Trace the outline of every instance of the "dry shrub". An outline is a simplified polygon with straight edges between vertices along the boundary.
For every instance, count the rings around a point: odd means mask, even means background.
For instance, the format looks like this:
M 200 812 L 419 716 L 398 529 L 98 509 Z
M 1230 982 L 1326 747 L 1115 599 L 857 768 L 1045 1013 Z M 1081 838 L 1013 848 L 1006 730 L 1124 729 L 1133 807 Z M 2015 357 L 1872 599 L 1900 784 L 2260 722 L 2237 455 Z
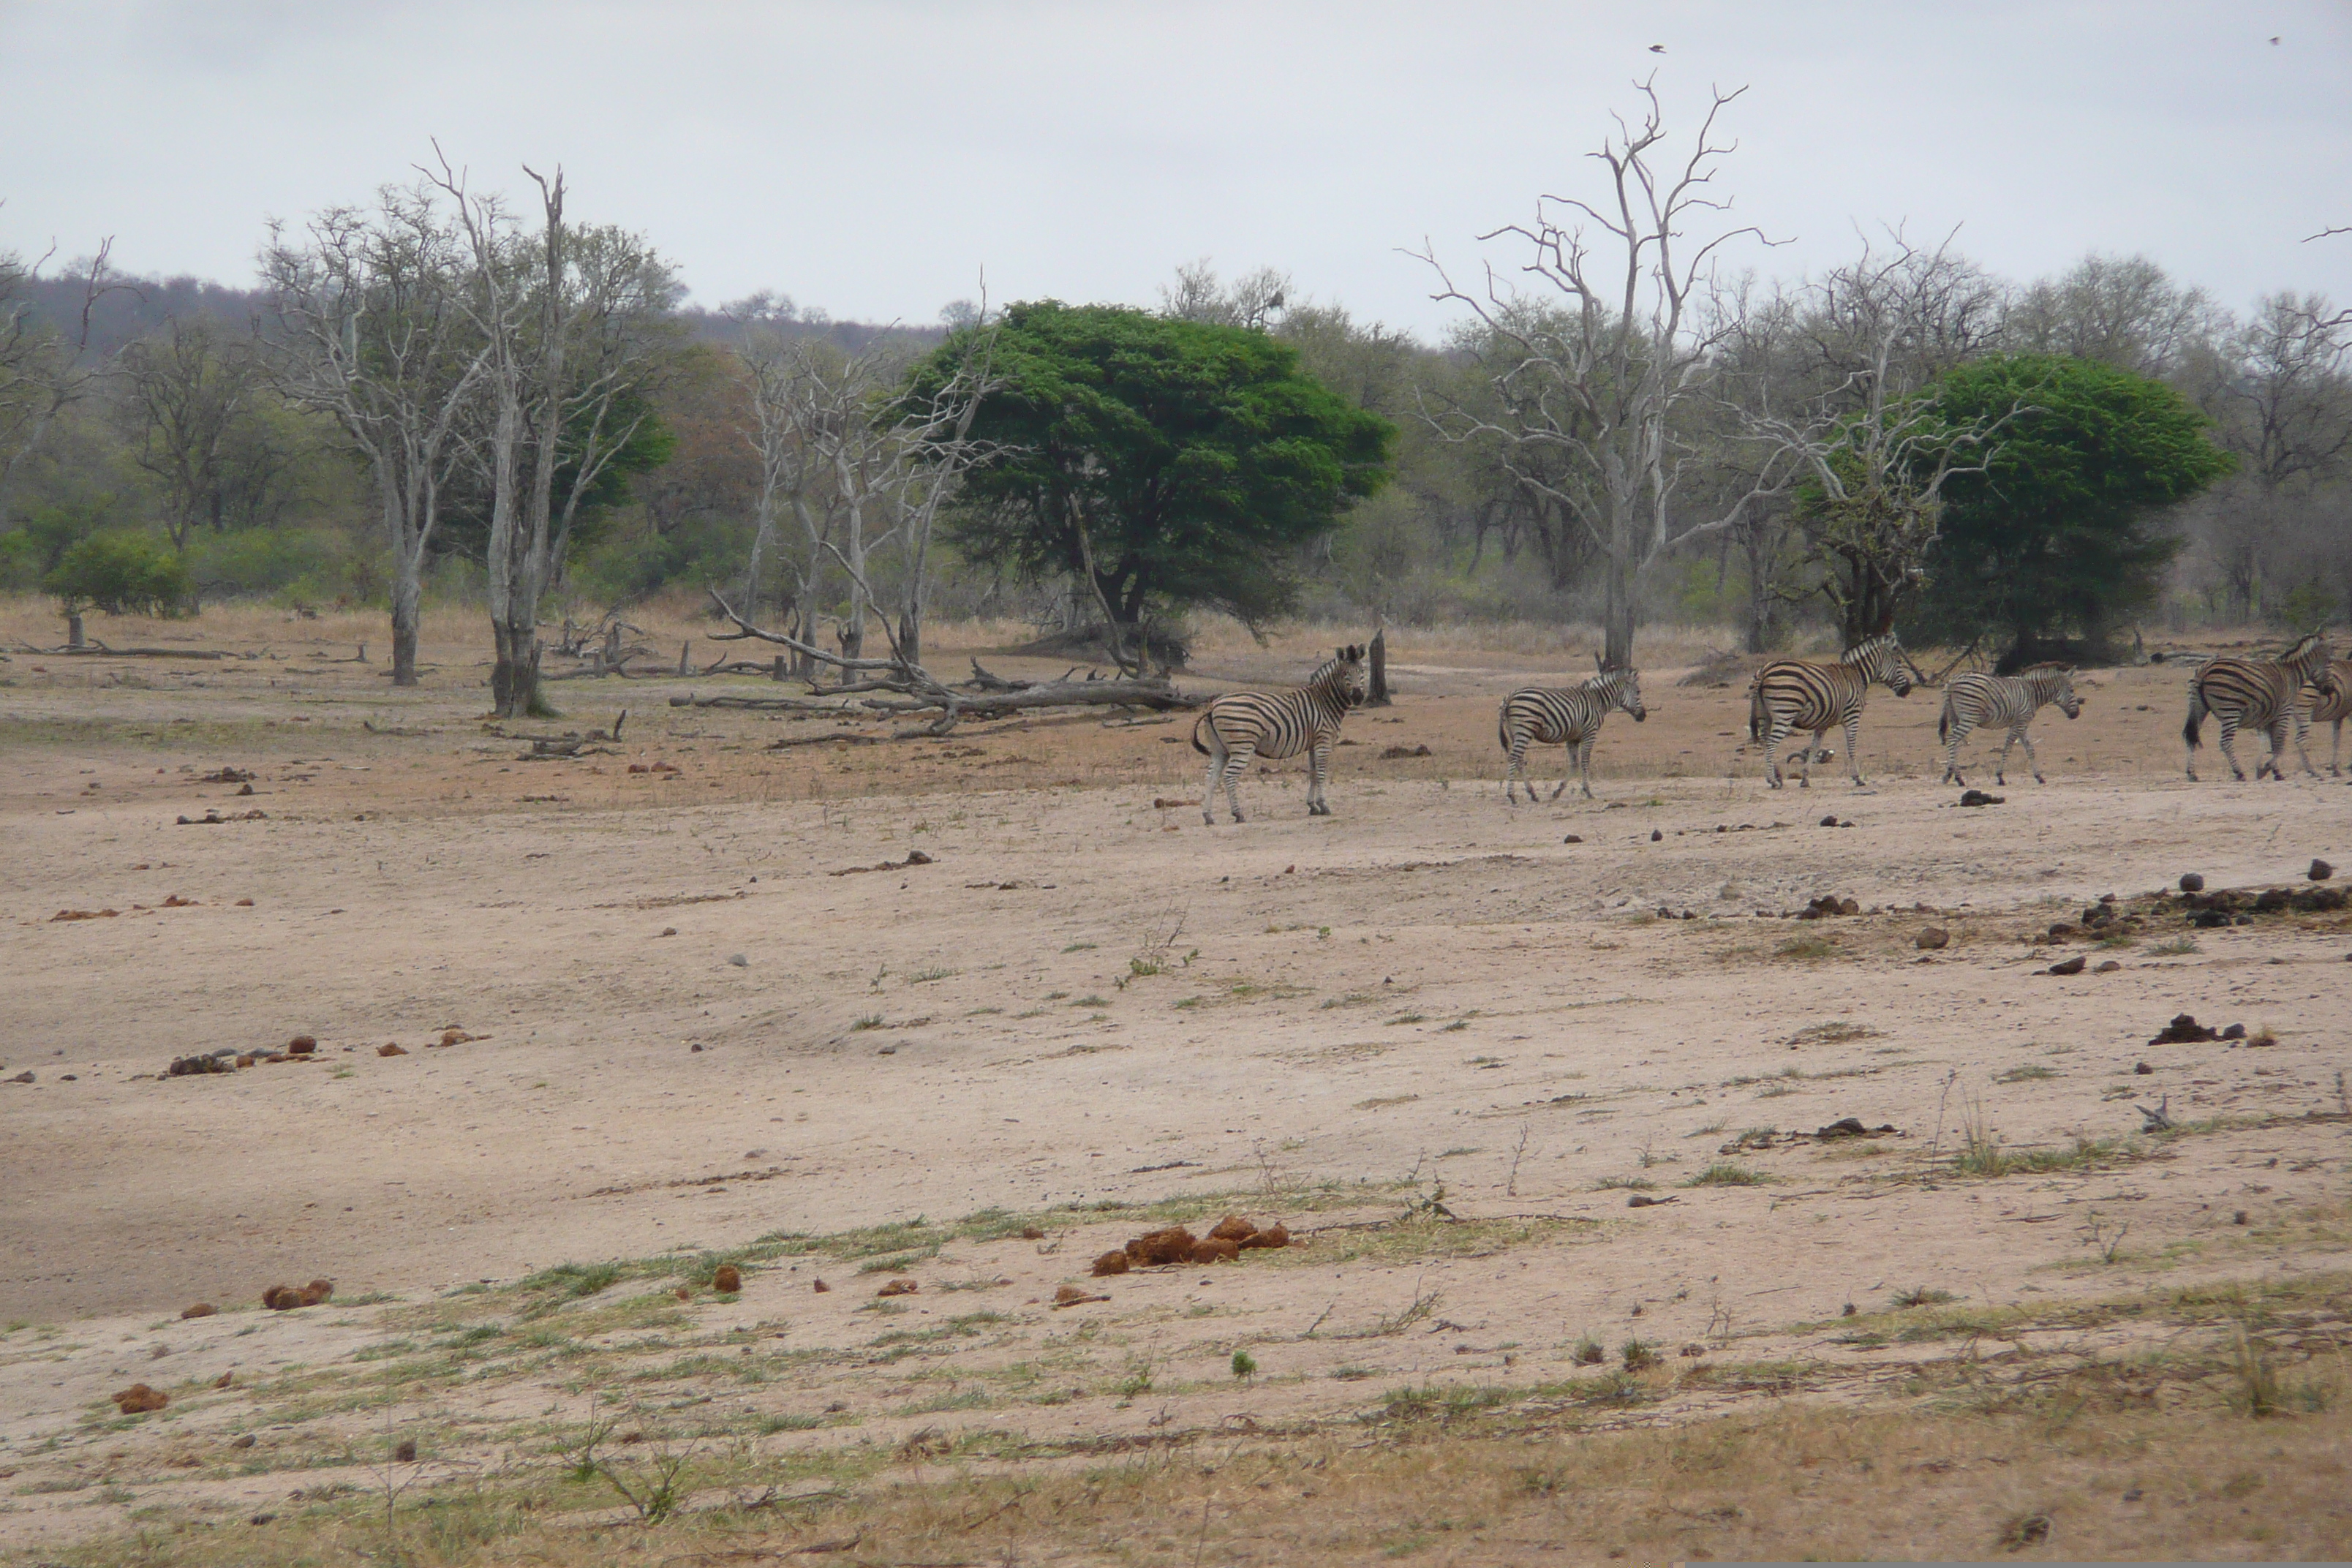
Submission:
M 307 1056 L 316 1052 L 318 1043 L 314 1037 L 305 1035 L 295 1037 L 288 1042 L 284 1054 L 290 1056 Z
M 877 1299 L 895 1297 L 917 1293 L 919 1288 L 915 1280 L 906 1279 L 898 1279 L 888 1281 L 876 1292 Z
M 289 1286 L 277 1285 L 265 1289 L 260 1299 L 265 1308 L 274 1310 L 289 1310 L 302 1305 L 301 1292 Z
M 1279 1248 L 1291 1245 L 1291 1235 L 1282 1224 L 1277 1223 L 1240 1241 L 1237 1246 L 1242 1249 Z
M 388 1058 L 408 1054 L 405 1048 L 394 1043 L 387 1043 L 377 1047 L 376 1054 L 380 1057 Z
M 1212 1238 L 1241 1243 L 1256 1233 L 1257 1227 L 1250 1221 L 1241 1216 L 1227 1215 L 1208 1233 Z
M 110 1396 L 123 1415 L 132 1415 L 162 1410 L 169 1405 L 169 1395 L 143 1383 L 138 1383 Z
M 814 1293 L 828 1293 L 833 1289 L 823 1279 L 813 1279 L 812 1285 Z
M 1102 1254 L 1094 1260 L 1090 1272 L 1094 1277 L 1104 1277 L 1127 1273 L 1130 1266 L 1127 1253 L 1122 1250 L 1114 1250 Z
M 1239 1246 L 1234 1241 L 1212 1237 L 1196 1242 L 1192 1250 L 1190 1261 L 1202 1265 L 1223 1261 L 1238 1261 Z
M 209 1302 L 199 1302 L 184 1309 L 180 1315 L 183 1320 L 199 1319 L 215 1315 L 216 1309 Z
M 711 1288 L 716 1291 L 727 1294 L 740 1293 L 741 1287 L 741 1278 L 739 1268 L 733 1265 L 720 1265 L 714 1272 Z
M 310 1306 L 324 1303 L 331 1298 L 335 1284 L 330 1279 L 320 1278 L 311 1280 L 299 1293 L 299 1305 Z

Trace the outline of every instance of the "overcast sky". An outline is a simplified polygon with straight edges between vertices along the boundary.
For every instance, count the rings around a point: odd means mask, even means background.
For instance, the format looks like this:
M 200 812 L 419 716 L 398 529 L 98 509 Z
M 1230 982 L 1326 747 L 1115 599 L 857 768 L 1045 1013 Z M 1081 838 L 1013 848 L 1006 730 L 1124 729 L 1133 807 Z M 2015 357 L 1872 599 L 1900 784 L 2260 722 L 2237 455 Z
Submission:
M 1591 151 L 1653 69 L 1676 130 L 1690 131 L 1712 85 L 1748 89 L 1724 121 L 1740 145 L 1721 176 L 1740 216 L 1790 244 L 1734 253 L 1761 272 L 1794 276 L 1852 253 L 1859 226 L 1905 223 L 2020 279 L 2062 269 L 2088 252 L 2143 253 L 2237 308 L 2280 286 L 2352 297 L 2352 236 L 2305 245 L 2304 236 L 2352 222 L 2352 14 L 2338 3 L 2003 3 L 1450 4 L 961 4 L 850 0 L 834 5 L 352 0 L 107 4 L 102 0 L 0 1 L 0 248 L 82 254 L 109 234 L 123 269 L 248 283 L 264 222 L 364 197 L 442 144 L 480 186 L 520 187 L 521 163 L 565 167 L 575 216 L 643 230 L 709 306 L 767 287 L 839 317 L 925 322 L 986 277 L 991 297 L 1152 302 L 1178 263 L 1206 256 L 1228 274 L 1272 264 L 1313 299 L 1425 332 L 1443 324 L 1426 268 L 1399 253 L 1428 239 L 1449 263 L 1475 267 L 1479 232 L 1531 216 L 1538 194 L 1591 192 Z

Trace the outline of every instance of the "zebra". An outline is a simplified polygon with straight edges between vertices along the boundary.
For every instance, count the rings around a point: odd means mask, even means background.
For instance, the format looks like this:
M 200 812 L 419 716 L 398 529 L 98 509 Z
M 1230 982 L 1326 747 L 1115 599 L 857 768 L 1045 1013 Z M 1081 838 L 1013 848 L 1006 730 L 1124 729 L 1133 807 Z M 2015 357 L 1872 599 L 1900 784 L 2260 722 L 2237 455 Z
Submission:
M 1610 710 L 1622 708 L 1639 723 L 1647 718 L 1640 692 L 1638 671 L 1631 668 L 1611 668 L 1600 655 L 1595 657 L 1600 671 L 1572 689 L 1525 688 L 1512 693 L 1502 705 L 1498 716 L 1498 741 L 1507 753 L 1506 804 L 1516 804 L 1514 788 L 1530 743 L 1564 744 L 1580 776 L 1583 798 L 1594 798 L 1590 784 L 1590 758 L 1603 719 Z M 1570 782 L 1565 774 L 1549 798 L 1557 801 Z M 1535 785 L 1528 782 L 1528 804 L 1536 804 Z
M 1776 752 L 1791 731 L 1811 730 L 1812 742 L 1805 750 L 1801 787 L 1810 787 L 1810 773 L 1823 735 L 1833 726 L 1843 726 L 1854 784 L 1862 787 L 1856 731 L 1870 683 L 1886 684 L 1897 697 L 1906 697 L 1915 680 L 1908 658 L 1892 632 L 1856 644 L 1833 663 L 1797 659 L 1778 660 L 1760 670 L 1751 687 L 1750 736 L 1764 746 L 1769 786 L 1785 787 Z
M 1330 753 L 1348 709 L 1362 704 L 1369 692 L 1364 647 L 1351 645 L 1338 649 L 1335 658 L 1318 668 L 1302 688 L 1273 693 L 1234 692 L 1214 698 L 1196 722 L 1192 740 L 1194 750 L 1210 758 L 1202 806 L 1204 823 L 1214 826 L 1213 802 L 1221 773 L 1234 822 L 1243 822 L 1236 784 L 1254 754 L 1280 759 L 1308 752 L 1312 760 L 1307 805 L 1309 815 L 1331 815 L 1324 796 Z
M 2188 748 L 2187 777 L 2195 782 L 2194 752 L 2200 745 L 2200 724 L 2209 712 L 2220 721 L 2220 746 L 2237 781 L 2246 778 L 2234 754 L 2233 742 L 2240 728 L 2262 731 L 2268 736 L 2271 753 L 2257 765 L 2256 783 L 2266 773 L 2283 782 L 2282 758 L 2290 724 L 2305 770 L 2317 778 L 2305 747 L 2307 720 L 2297 700 L 2304 684 L 2316 684 L 2325 691 L 2334 686 L 2329 642 L 2324 633 L 2315 632 L 2304 637 L 2277 659 L 2214 658 L 2199 668 L 2192 679 L 2183 737 Z
M 1958 750 L 1974 728 L 2006 724 L 2009 731 L 1996 768 L 1996 784 L 2005 784 L 2005 763 L 2012 746 L 2022 742 L 2035 782 L 2044 784 L 2027 728 L 2041 707 L 2055 702 L 2070 721 L 2079 716 L 2082 705 L 2072 686 L 2072 668 L 2052 664 L 2033 665 L 2013 678 L 1969 672 L 1953 679 L 1948 689 L 1937 732 L 1947 746 L 1948 763 L 1944 782 L 1965 784 L 1958 766 Z
M 2329 722 L 2333 726 L 2330 774 L 2339 776 L 2342 771 L 2338 761 L 2344 723 L 2352 717 L 2352 660 L 2336 660 L 2330 665 L 2324 679 L 2315 679 L 2310 683 L 2309 723 Z

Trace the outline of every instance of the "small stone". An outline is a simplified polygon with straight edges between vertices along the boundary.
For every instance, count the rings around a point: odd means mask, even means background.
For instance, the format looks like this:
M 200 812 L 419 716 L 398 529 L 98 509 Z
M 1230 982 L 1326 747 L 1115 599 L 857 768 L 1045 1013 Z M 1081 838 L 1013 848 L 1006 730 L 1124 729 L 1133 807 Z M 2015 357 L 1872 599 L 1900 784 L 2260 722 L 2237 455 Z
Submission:
M 705 1048 L 699 1042 L 690 1043 L 689 1049 L 690 1054 L 701 1053 Z
M 2182 875 L 2179 880 L 2179 889 L 2185 892 L 2201 892 L 2205 887 L 2205 879 L 2200 874 L 2191 872 Z
M 199 1319 L 215 1315 L 216 1309 L 209 1302 L 199 1302 L 184 1309 L 180 1315 L 183 1320 Z
M 1835 827 L 1839 826 L 1839 820 L 1834 814 L 1830 814 L 1822 818 L 1817 826 L 1823 827 Z
M 164 1409 L 169 1404 L 169 1395 L 141 1382 L 110 1396 L 123 1415 L 142 1414 Z
M 1580 844 L 1584 841 L 1580 836 L 1571 834 L 1564 837 L 1562 843 L 1570 845 Z
M 1948 946 L 1950 939 L 1949 931 L 1940 927 L 1927 927 L 1919 931 L 1915 939 L 1915 946 L 1920 950 L 1941 950 Z
M 2316 881 L 2327 880 L 2332 877 L 2334 868 L 2330 863 L 2323 859 L 2315 858 L 2308 868 L 2307 876 L 2310 880 Z
M 380 1057 L 388 1058 L 409 1054 L 405 1048 L 394 1043 L 387 1043 L 376 1048 L 376 1054 Z
M 1650 837 L 1652 842 L 1660 842 L 1663 838 L 1662 830 L 1654 829 Z
M 235 1378 L 234 1371 L 226 1372 L 210 1385 L 215 1390 L 226 1389 L 233 1385 Z M 252 1437 L 248 1436 L 232 1447 L 251 1447 L 253 1442 Z
M 2242 1023 L 2233 1023 L 2221 1030 L 2218 1037 L 2224 1040 L 2241 1040 L 2247 1037 L 2247 1027 Z
M 730 956 L 727 962 L 732 966 L 742 967 L 748 967 L 750 962 L 747 955 L 738 952 Z
M 229 1446 L 233 1448 L 241 1450 L 252 1448 L 256 1445 L 257 1439 L 254 1434 L 247 1433 L 232 1440 Z
M 814 1293 L 828 1293 L 832 1288 L 822 1279 L 816 1279 L 812 1281 Z
M 2136 1075 L 2152 1075 L 2155 1069 L 2143 1060 L 2135 1065 L 2133 1071 Z
M 2046 973 L 2053 975 L 2073 975 L 2081 973 L 2086 966 L 2086 955 L 2077 954 L 2048 967 Z
M 2235 1226 L 2245 1226 L 2249 1224 L 2249 1217 L 2248 1211 L 2242 1209 L 2234 1211 L 2231 1223 Z
M 316 1052 L 318 1043 L 314 1037 L 305 1035 L 293 1037 L 285 1047 L 286 1054 L 292 1056 L 310 1055 Z
M 2093 973 L 2103 973 L 2118 972 L 2122 966 L 2118 960 L 2109 959 L 2101 963 L 2096 966 Z

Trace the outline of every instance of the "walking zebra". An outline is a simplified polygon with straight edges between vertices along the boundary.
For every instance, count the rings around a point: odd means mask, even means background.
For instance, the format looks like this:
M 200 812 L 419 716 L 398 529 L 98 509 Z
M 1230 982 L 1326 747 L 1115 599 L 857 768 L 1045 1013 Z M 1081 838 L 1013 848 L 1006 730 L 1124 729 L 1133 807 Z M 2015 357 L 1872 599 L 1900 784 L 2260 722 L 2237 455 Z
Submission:
M 1330 752 L 1348 709 L 1362 704 L 1369 691 L 1364 648 L 1351 644 L 1316 669 L 1302 688 L 1273 693 L 1236 692 L 1214 698 L 1197 721 L 1192 735 L 1193 749 L 1210 758 L 1202 806 L 1204 822 L 1213 826 L 1213 802 L 1221 773 L 1234 822 L 1244 821 L 1237 796 L 1237 782 L 1255 754 L 1277 759 L 1311 752 L 1311 779 L 1307 807 L 1310 815 L 1331 815 L 1324 796 Z
M 1914 681 L 1908 658 L 1892 632 L 1856 645 L 1833 664 L 1799 659 L 1778 660 L 1760 670 L 1751 689 L 1750 738 L 1763 743 L 1770 788 L 1785 787 L 1776 752 L 1791 731 L 1811 730 L 1812 742 L 1805 750 L 1801 787 L 1810 787 L 1810 773 L 1822 737 L 1832 726 L 1843 726 L 1854 784 L 1863 785 L 1857 742 L 1858 724 L 1870 683 L 1883 682 L 1898 697 L 1906 697 Z
M 2329 666 L 2325 681 L 2312 681 L 2309 723 L 2330 722 L 2333 726 L 2330 774 L 2341 776 L 2338 761 L 2343 730 L 2346 721 L 2352 718 L 2352 660 L 2336 660 Z
M 1612 668 L 1598 655 L 1599 672 L 1572 689 L 1525 688 L 1512 693 L 1502 705 L 1498 716 L 1498 740 L 1507 753 L 1506 804 L 1517 804 L 1513 791 L 1530 743 L 1564 744 L 1580 776 L 1583 798 L 1594 798 L 1590 784 L 1590 758 L 1605 713 L 1620 707 L 1640 723 L 1647 715 L 1639 690 L 1638 671 L 1630 668 Z M 1549 798 L 1557 801 L 1570 782 L 1565 774 Z M 1528 804 L 1536 804 L 1536 786 L 1528 782 Z
M 2035 782 L 2044 784 L 2027 728 L 2040 707 L 2055 702 L 2070 721 L 2079 716 L 2081 704 L 2072 687 L 2072 668 L 2045 664 L 2032 666 L 2014 678 L 1972 673 L 1957 676 L 1948 686 L 1938 726 L 1938 738 L 1946 742 L 1948 759 L 1944 782 L 1965 784 L 1958 766 L 1958 749 L 1971 730 L 2001 723 L 2009 729 L 1996 770 L 1996 784 L 2005 784 L 2005 764 L 2011 747 L 2022 742 Z
M 2307 719 L 2298 701 L 2303 685 L 2315 683 L 2325 691 L 2334 686 L 2330 646 L 2323 632 L 2305 636 L 2276 660 L 2218 658 L 2203 665 L 2192 678 L 2184 736 L 2189 752 L 2187 776 L 2194 782 L 2194 752 L 2200 745 L 2200 726 L 2209 713 L 2220 721 L 2220 746 L 2239 782 L 2246 778 L 2234 754 L 2233 742 L 2241 727 L 2267 735 L 2271 753 L 2257 765 L 2256 783 L 2267 773 L 2283 782 L 2282 758 L 2290 724 L 2305 770 L 2317 778 L 2305 747 Z

